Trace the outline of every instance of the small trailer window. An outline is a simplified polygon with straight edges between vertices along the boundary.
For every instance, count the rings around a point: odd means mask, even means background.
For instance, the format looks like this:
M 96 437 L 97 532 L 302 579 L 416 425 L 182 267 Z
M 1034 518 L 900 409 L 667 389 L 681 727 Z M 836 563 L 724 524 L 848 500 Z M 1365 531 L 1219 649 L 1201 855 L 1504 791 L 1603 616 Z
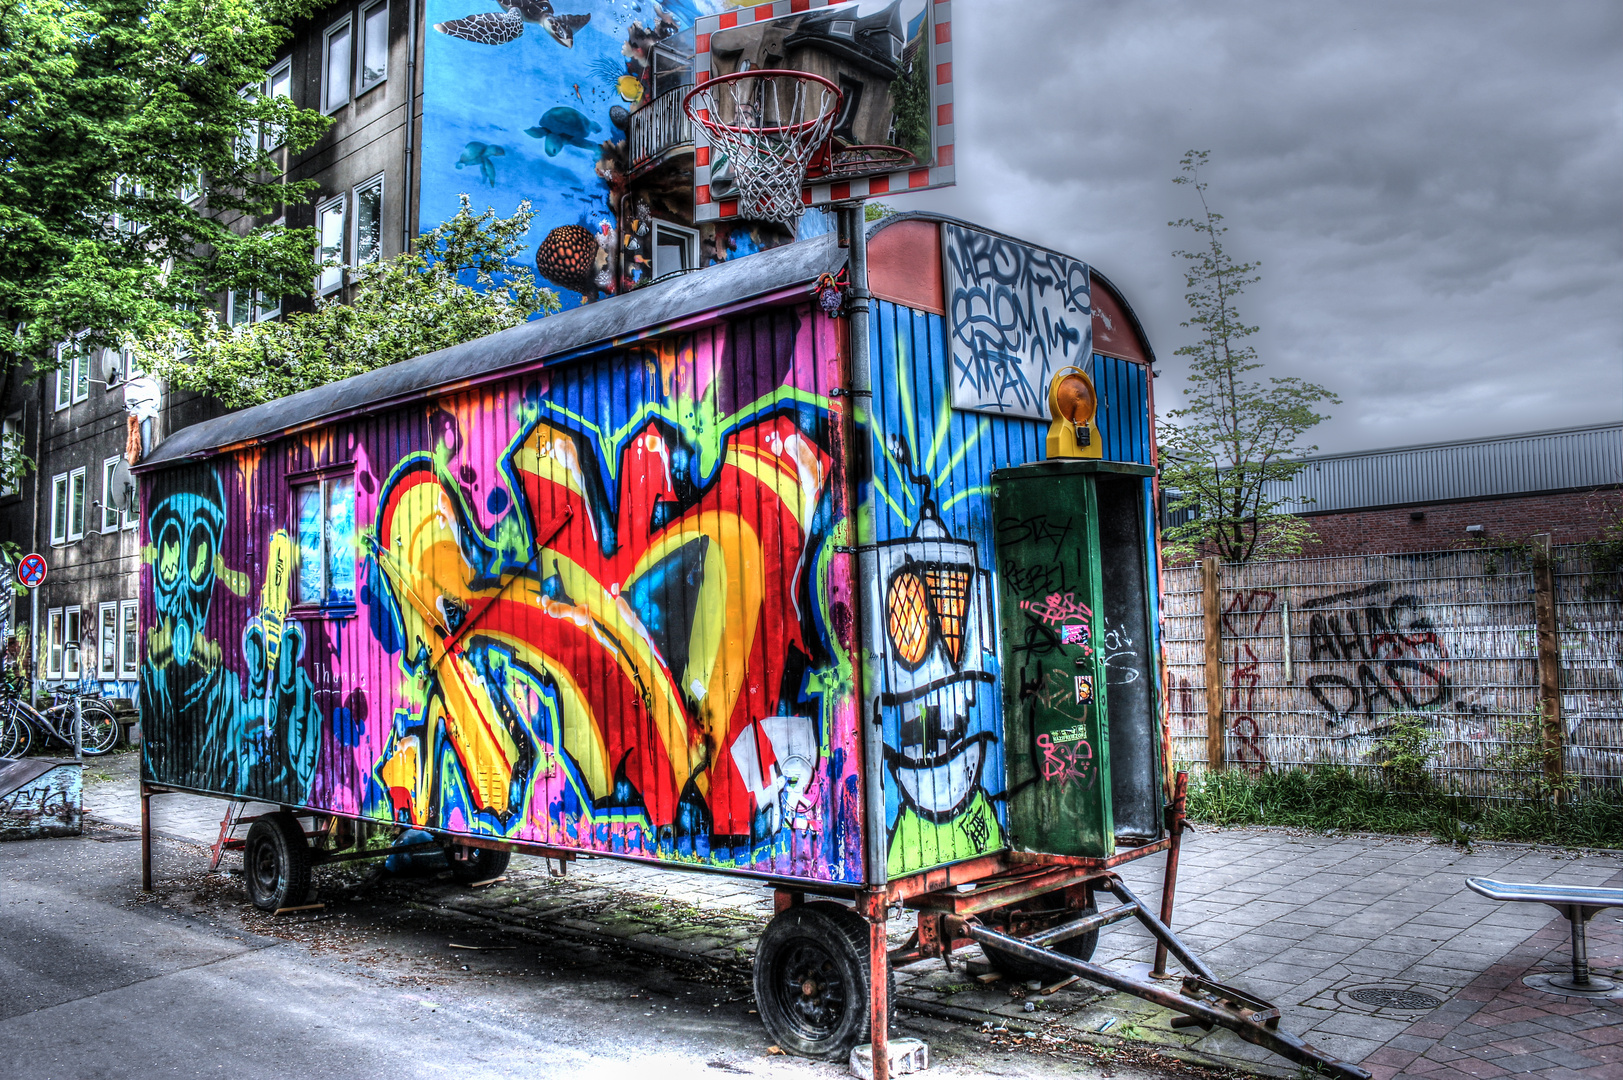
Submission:
M 347 477 L 329 477 L 299 484 L 293 488 L 293 505 L 299 550 L 297 585 L 297 604 L 325 607 L 353 607 L 355 599 L 354 481 Z

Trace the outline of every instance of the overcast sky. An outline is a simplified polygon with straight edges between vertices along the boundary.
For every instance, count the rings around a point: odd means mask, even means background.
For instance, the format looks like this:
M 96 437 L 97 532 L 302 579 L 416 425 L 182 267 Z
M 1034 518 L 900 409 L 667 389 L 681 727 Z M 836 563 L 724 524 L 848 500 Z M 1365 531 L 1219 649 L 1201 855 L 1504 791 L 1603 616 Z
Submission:
M 1331 386 L 1344 401 L 1313 435 L 1323 451 L 1357 450 L 1623 419 L 1623 3 L 1607 0 L 1437 3 L 1145 0 L 959 0 L 953 6 L 957 188 L 890 200 L 900 209 L 940 209 L 1083 258 L 1119 286 L 1141 316 L 1159 358 L 1158 407 L 1175 404 L 1186 363 L 1173 352 L 1187 341 L 1181 262 L 1169 253 L 1194 241 L 1165 223 L 1199 211 L 1194 192 L 1170 182 L 1186 149 L 1210 149 L 1209 199 L 1226 218 L 1230 253 L 1262 264 L 1262 281 L 1241 300 L 1268 374 L 1297 375 Z

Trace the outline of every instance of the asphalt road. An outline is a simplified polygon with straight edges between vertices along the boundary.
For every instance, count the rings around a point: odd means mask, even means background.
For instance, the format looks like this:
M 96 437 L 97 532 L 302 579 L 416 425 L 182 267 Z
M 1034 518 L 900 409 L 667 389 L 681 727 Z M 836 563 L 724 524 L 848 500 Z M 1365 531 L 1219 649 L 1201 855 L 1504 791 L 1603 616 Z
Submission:
M 138 846 L 129 830 L 94 826 L 86 837 L 0 844 L 0 1075 L 10 1080 L 221 1076 L 239 1078 L 517 1077 L 626 1078 L 650 1080 L 749 1074 L 764 1077 L 849 1076 L 844 1067 L 776 1055 L 754 1012 L 747 979 L 736 972 L 662 965 L 573 942 L 542 940 L 412 907 L 409 888 L 368 883 L 361 869 L 322 881 L 325 910 L 276 918 L 253 911 L 238 877 L 206 873 L 207 851 L 194 845 L 158 842 L 156 896 L 138 891 Z M 905 1017 L 894 1034 L 927 1037 L 937 1062 L 931 1076 L 1160 1076 L 1089 1059 L 1035 1055 L 958 1026 Z

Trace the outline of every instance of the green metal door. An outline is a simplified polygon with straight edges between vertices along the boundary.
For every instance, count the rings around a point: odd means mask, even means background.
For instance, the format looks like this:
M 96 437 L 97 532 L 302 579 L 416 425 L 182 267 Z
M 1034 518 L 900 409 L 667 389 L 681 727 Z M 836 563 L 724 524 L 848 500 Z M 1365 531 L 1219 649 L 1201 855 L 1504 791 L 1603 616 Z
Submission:
M 1009 841 L 1016 850 L 1071 856 L 1104 857 L 1114 852 L 1105 669 L 1100 647 L 1103 609 L 1097 522 L 1097 496 L 1093 463 L 1050 461 L 993 473 L 994 526 L 1001 633 Z

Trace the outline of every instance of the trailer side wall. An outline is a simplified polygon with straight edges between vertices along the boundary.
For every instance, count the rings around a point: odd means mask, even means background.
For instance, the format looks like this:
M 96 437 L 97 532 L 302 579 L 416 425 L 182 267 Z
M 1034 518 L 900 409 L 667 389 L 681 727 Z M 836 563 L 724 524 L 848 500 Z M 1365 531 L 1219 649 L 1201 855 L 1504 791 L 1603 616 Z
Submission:
M 804 305 L 771 310 L 565 366 L 537 368 L 485 386 L 448 388 L 430 399 L 143 476 L 144 776 L 161 784 L 493 838 L 821 881 L 855 883 L 862 879 L 859 759 L 850 659 L 854 627 L 838 415 L 839 323 Z

